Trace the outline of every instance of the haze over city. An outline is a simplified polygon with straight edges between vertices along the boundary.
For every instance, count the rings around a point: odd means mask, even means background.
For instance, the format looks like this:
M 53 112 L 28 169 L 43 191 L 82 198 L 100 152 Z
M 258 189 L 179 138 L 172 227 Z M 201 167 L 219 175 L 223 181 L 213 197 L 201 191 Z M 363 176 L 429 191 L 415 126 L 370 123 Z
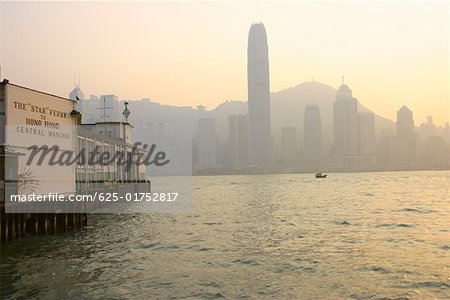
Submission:
M 450 238 L 448 217 L 450 213 L 449 30 L 449 2 L 414 1 L 166 2 L 2 2 L 0 11 L 0 299 L 448 299 Z
M 0 3 L 1 25 L 0 58 L 2 69 L 1 76 L 19 84 L 64 96 L 73 88 L 74 74 L 81 74 L 81 85 L 86 95 L 112 93 L 123 99 L 149 98 L 160 103 L 182 106 L 206 105 L 210 110 L 227 99 L 247 100 L 246 46 L 250 24 L 255 21 L 263 21 L 268 35 L 270 71 L 270 91 L 275 92 L 300 84 L 305 81 L 318 81 L 338 89 L 343 74 L 357 99 L 379 115 L 395 121 L 397 111 L 404 103 L 413 111 L 416 124 L 424 122 L 427 116 L 433 115 L 435 124 L 444 125 L 449 119 L 448 2 L 335 2 L 287 2 L 282 4 L 271 2 L 242 2 L 220 3 L 208 2 L 180 3 L 170 2 L 120 3 L 112 2 L 94 3 L 80 2 L 20 3 L 4 2 Z

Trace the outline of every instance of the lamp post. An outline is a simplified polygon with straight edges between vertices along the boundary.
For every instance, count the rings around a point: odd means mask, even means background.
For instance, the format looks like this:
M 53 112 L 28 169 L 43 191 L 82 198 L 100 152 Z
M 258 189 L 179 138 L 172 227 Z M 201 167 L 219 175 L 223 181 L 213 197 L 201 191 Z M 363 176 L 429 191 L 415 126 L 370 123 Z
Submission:
M 125 118 L 125 124 L 123 124 L 124 135 L 125 151 L 126 156 L 131 155 L 128 153 L 127 144 L 126 127 L 128 123 L 128 118 L 130 114 L 130 112 L 128 108 L 128 104 L 130 104 L 126 101 L 125 100 L 124 105 L 125 107 L 122 113 Z M 127 173 L 126 175 L 126 178 L 129 179 L 128 177 L 129 177 Z
M 128 102 L 126 101 L 124 102 L 125 108 L 122 113 L 125 118 L 125 123 L 128 123 L 128 118 L 130 114 L 130 112 L 128 108 Z

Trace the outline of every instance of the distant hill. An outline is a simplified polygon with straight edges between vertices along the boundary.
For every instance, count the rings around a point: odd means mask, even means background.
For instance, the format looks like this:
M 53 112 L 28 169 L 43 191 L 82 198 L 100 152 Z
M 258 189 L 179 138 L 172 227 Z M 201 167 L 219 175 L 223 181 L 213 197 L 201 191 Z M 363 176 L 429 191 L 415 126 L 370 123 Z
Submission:
M 304 109 L 307 104 L 317 104 L 320 110 L 322 123 L 324 147 L 329 147 L 333 142 L 333 104 L 337 90 L 325 84 L 318 82 L 304 82 L 294 87 L 288 88 L 271 94 L 271 102 L 272 134 L 275 138 L 275 142 L 279 142 L 279 138 L 282 127 L 291 126 L 297 128 L 300 142 L 301 144 L 302 138 Z M 219 140 L 226 141 L 228 137 L 228 119 L 230 115 L 247 113 L 247 102 L 238 100 L 227 100 L 208 112 L 201 114 L 198 110 L 191 107 L 180 107 L 160 104 L 146 99 L 129 102 L 129 107 L 132 112 L 130 117 L 130 121 L 135 127 L 144 129 L 150 124 L 157 124 L 162 122 L 175 123 L 183 122 L 195 124 L 200 115 L 204 117 L 210 117 L 216 119 L 216 128 Z M 376 132 L 379 134 L 384 131 L 389 131 L 394 132 L 395 125 L 392 121 L 376 115 Z M 358 101 L 358 111 L 371 111 Z
M 280 136 L 281 128 L 288 126 L 296 127 L 298 131 L 300 143 L 302 138 L 304 109 L 307 104 L 317 104 L 320 110 L 322 123 L 324 146 L 328 146 L 332 144 L 333 140 L 333 105 L 337 90 L 325 84 L 318 82 L 304 82 L 294 87 L 288 88 L 271 94 L 271 103 L 272 133 L 276 139 Z M 226 101 L 211 111 L 211 115 L 216 119 L 216 124 L 219 135 L 225 138 L 227 137 L 228 116 L 232 114 L 240 114 L 247 113 L 247 102 L 241 101 Z M 377 115 L 375 119 L 377 133 L 387 130 L 393 132 L 395 123 Z M 371 111 L 367 108 L 358 101 L 358 111 Z

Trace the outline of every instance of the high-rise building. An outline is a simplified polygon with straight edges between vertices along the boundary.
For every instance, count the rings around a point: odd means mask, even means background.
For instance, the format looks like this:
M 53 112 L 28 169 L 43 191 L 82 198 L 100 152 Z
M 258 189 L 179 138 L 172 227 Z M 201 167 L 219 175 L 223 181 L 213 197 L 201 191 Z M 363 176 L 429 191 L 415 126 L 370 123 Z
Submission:
M 356 99 L 352 97 L 352 91 L 346 84 L 342 84 L 339 89 L 336 96 L 336 100 L 334 103 L 334 132 L 336 153 L 338 157 L 347 156 L 358 155 L 358 124 L 357 101 Z
M 250 145 L 250 159 L 252 163 L 258 166 L 267 166 L 271 161 L 272 154 L 271 131 L 270 104 L 269 64 L 268 59 L 268 49 L 267 38 L 265 28 L 262 23 L 254 23 L 249 30 L 247 56 L 248 62 L 247 66 L 248 84 L 248 105 L 249 123 Z
M 404 106 L 403 105 L 397 113 L 397 120 L 396 125 L 397 133 L 397 137 L 403 139 L 412 139 L 414 136 L 414 126 L 413 113 L 408 107 Z
M 298 156 L 297 133 L 297 129 L 294 127 L 284 127 L 281 132 L 282 154 L 282 162 L 285 164 L 289 164 L 296 163 L 298 160 Z
M 359 154 L 363 156 L 371 156 L 375 155 L 376 140 L 375 133 L 375 117 L 374 113 L 370 112 L 363 112 L 359 114 Z
M 120 114 L 119 104 L 118 97 L 114 95 L 101 95 L 99 103 L 99 107 L 96 108 L 99 112 L 100 121 L 103 122 L 113 122 L 122 121 Z
M 229 160 L 230 166 L 234 168 L 238 167 L 242 167 L 248 164 L 249 149 L 248 148 L 249 144 L 248 135 L 248 114 L 244 115 L 231 115 L 229 118 L 229 144 L 228 142 L 229 149 Z
M 435 136 L 437 132 L 437 127 L 434 125 L 432 116 L 428 116 L 427 119 L 426 123 L 422 123 L 419 129 L 419 137 L 422 141 L 426 141 L 429 137 Z
M 416 143 L 414 127 L 413 113 L 407 106 L 402 106 L 397 113 L 397 120 L 396 125 L 397 133 L 395 138 L 392 143 L 390 159 L 391 166 L 395 169 L 403 170 L 408 169 L 413 169 L 416 165 Z
M 334 120 L 335 142 L 335 150 L 341 166 L 342 170 L 373 170 L 376 164 L 375 149 L 375 119 L 373 113 L 364 113 L 358 114 L 358 101 L 352 95 L 351 89 L 343 83 L 340 87 L 336 96 L 336 100 L 334 104 Z
M 198 146 L 198 169 L 202 169 L 215 168 L 217 165 L 217 141 L 216 136 L 215 119 L 206 118 L 204 119 L 198 119 L 198 134 L 197 138 Z
M 450 145 L 450 126 L 448 122 L 447 122 L 443 128 L 441 134 L 442 138 L 443 137 L 445 142 Z
M 320 111 L 318 105 L 306 105 L 304 113 L 304 127 L 303 125 L 304 132 L 303 136 L 304 144 L 305 164 L 309 166 L 316 166 L 320 163 L 321 159 L 322 143 L 322 135 L 321 120 Z
M 85 123 L 110 122 L 118 122 L 123 121 L 123 117 L 121 113 L 121 109 L 119 106 L 119 101 L 117 96 L 113 95 L 103 95 L 99 97 L 92 95 L 86 99 L 84 95 L 79 86 L 76 86 L 69 95 L 69 99 L 78 101 L 76 107 L 79 112 L 82 113 L 82 122 Z M 77 100 L 77 96 L 79 100 Z
M 450 166 L 450 153 L 448 148 L 443 137 L 438 135 L 434 135 L 429 137 L 421 144 L 420 152 L 419 157 L 420 166 L 428 169 L 448 169 Z

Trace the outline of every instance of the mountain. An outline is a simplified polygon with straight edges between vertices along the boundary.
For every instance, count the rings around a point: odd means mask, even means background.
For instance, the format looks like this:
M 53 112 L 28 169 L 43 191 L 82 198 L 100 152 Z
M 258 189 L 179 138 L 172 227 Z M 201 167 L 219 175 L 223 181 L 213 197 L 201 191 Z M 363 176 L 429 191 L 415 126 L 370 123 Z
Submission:
M 333 106 L 337 90 L 332 87 L 322 83 L 321 82 L 305 82 L 293 87 L 288 88 L 271 94 L 272 135 L 275 143 L 279 143 L 281 132 L 281 128 L 289 126 L 297 128 L 299 143 L 302 144 L 303 120 L 305 106 L 309 104 L 318 104 L 320 111 L 322 123 L 323 146 L 327 148 L 331 146 L 333 142 Z M 190 107 L 180 107 L 160 104 L 147 99 L 129 101 L 129 108 L 131 112 L 130 121 L 141 132 L 137 135 L 145 134 L 145 130 L 150 127 L 162 123 L 190 124 L 195 127 L 196 122 L 199 117 L 208 117 L 216 120 L 216 130 L 218 134 L 218 140 L 224 143 L 228 138 L 228 119 L 231 114 L 247 114 L 247 101 L 229 100 L 222 103 L 215 108 L 206 112 L 202 112 L 197 109 Z M 376 131 L 379 136 L 383 132 L 394 132 L 395 124 L 390 120 L 375 115 L 375 121 Z M 370 110 L 358 101 L 358 110 L 362 112 Z
M 305 82 L 293 87 L 291 87 L 271 94 L 271 108 L 272 134 L 275 138 L 275 143 L 279 142 L 279 137 L 281 132 L 281 128 L 289 126 L 297 128 L 300 144 L 302 140 L 303 120 L 305 106 L 309 104 L 317 104 L 320 110 L 322 123 L 323 137 L 324 146 L 329 147 L 333 142 L 333 105 L 337 90 L 325 84 L 318 82 Z M 216 119 L 216 127 L 219 138 L 227 139 L 228 121 L 229 114 L 243 114 L 247 113 L 247 102 L 241 101 L 226 101 L 218 106 L 210 112 L 212 117 Z M 389 131 L 393 132 L 395 125 L 392 121 L 379 116 L 375 114 L 375 121 L 376 131 L 379 136 L 382 132 Z M 363 112 L 369 112 L 370 110 L 358 101 L 358 111 Z

